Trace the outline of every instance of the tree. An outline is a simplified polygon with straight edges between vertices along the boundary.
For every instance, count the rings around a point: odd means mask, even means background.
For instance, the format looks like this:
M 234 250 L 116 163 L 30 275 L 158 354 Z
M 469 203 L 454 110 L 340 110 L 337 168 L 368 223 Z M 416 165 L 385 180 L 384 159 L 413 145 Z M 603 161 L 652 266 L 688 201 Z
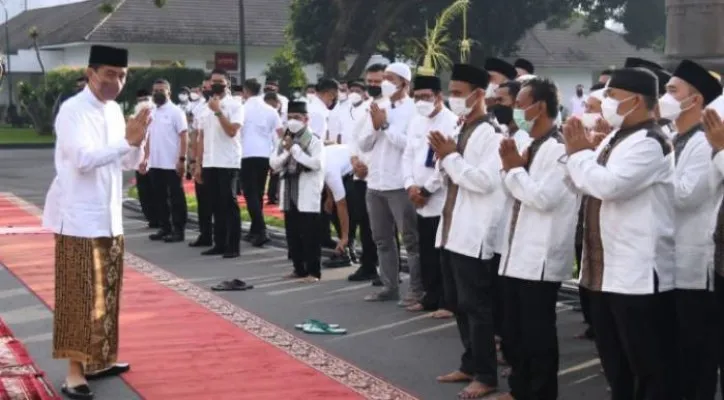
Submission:
M 650 47 L 663 48 L 666 30 L 666 17 L 665 2 L 661 0 L 581 0 L 578 5 L 583 9 L 588 11 L 586 33 L 593 32 L 603 29 L 607 20 L 613 20 L 622 24 L 626 31 L 625 38 L 629 43 L 638 48 Z
M 290 93 L 290 88 L 304 88 L 307 84 L 306 79 L 306 75 L 300 62 L 296 57 L 294 53 L 294 49 L 287 45 L 279 51 L 275 56 L 264 72 L 264 76 L 273 77 L 279 81 L 279 89 L 281 93 L 286 94 Z

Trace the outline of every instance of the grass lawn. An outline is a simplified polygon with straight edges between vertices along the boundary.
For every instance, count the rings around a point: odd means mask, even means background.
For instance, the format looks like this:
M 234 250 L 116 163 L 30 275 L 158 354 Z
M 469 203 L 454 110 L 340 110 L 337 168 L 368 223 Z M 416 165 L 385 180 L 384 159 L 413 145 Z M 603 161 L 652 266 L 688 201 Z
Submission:
M 43 136 L 39 135 L 31 128 L 14 128 L 0 124 L 0 144 L 28 144 L 49 143 L 53 143 L 55 139 L 55 135 L 47 135 Z
M 282 228 L 284 227 L 284 221 L 279 218 L 265 215 L 264 219 L 267 225 Z M 186 194 L 186 200 L 188 207 L 188 211 L 196 213 L 198 211 L 198 207 L 196 199 L 194 195 Z M 250 221 L 250 217 L 248 212 L 246 208 L 240 205 L 241 217 L 243 221 Z M 132 198 L 138 199 L 138 194 L 136 186 L 130 188 L 128 192 L 128 196 Z

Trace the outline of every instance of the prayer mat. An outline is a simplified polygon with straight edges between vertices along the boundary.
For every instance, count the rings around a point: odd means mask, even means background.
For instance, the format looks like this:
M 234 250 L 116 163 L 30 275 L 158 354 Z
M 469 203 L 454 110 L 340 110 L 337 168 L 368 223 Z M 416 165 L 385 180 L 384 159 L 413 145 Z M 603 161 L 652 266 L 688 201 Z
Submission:
M 0 376 L 0 400 L 59 400 L 60 398 L 54 391 L 43 376 L 23 375 L 21 376 Z

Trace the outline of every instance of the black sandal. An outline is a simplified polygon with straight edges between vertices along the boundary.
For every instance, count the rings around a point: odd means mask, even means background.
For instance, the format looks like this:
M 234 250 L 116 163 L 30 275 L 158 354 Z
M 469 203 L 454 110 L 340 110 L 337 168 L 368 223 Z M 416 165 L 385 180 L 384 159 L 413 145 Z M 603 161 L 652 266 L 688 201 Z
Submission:
M 90 388 L 87 384 L 82 384 L 74 387 L 70 387 L 67 383 L 64 383 L 61 388 L 61 392 L 67 397 L 74 400 L 90 400 L 94 399 L 94 394 Z
M 246 283 L 238 279 L 231 279 L 233 280 L 224 281 L 218 284 L 211 287 L 211 290 L 216 291 L 244 291 L 249 290 L 255 287 Z
M 95 380 L 112 377 L 118 376 L 127 372 L 130 371 L 130 364 L 126 363 L 115 363 L 109 367 L 104 369 L 92 372 L 86 373 L 85 378 L 90 381 L 91 380 Z

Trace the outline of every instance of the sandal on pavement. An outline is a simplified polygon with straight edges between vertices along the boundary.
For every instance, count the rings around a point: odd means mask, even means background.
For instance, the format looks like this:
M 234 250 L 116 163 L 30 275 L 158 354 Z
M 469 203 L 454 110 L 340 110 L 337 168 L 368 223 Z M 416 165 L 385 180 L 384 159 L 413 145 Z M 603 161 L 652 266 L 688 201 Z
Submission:
M 312 324 L 315 322 L 321 322 L 316 320 L 310 319 L 311 320 L 307 320 L 302 324 L 297 324 L 295 325 L 295 329 L 299 330 L 303 330 L 305 326 Z M 340 327 L 339 324 L 326 324 L 331 328 L 338 328 Z
M 347 330 L 339 327 L 335 328 L 331 327 L 330 325 L 320 321 L 314 320 L 310 320 L 308 325 L 303 326 L 302 331 L 309 334 L 332 335 L 342 335 L 347 333 Z
M 76 386 L 72 387 L 65 383 L 61 386 L 61 392 L 67 397 L 74 400 L 90 400 L 94 399 L 94 394 L 90 388 L 87 384 L 83 384 Z
M 224 281 L 218 284 L 211 287 L 211 290 L 216 291 L 243 291 L 253 289 L 254 286 L 248 284 L 241 280 L 237 279 L 231 279 L 233 280 Z

